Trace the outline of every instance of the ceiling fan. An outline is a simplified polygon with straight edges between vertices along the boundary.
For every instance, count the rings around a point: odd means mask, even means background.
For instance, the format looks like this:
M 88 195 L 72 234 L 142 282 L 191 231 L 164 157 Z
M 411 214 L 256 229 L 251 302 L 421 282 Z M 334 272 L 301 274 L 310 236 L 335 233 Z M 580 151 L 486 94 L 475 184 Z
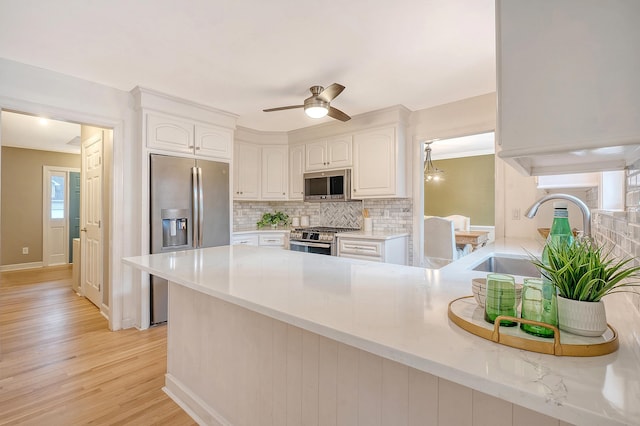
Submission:
M 346 87 L 336 83 L 325 88 L 318 86 L 313 86 L 309 89 L 313 95 L 306 99 L 303 105 L 296 105 L 265 109 L 262 111 L 268 112 L 299 108 L 304 108 L 306 114 L 312 118 L 321 118 L 327 115 L 333 118 L 344 122 L 350 120 L 350 116 L 338 109 L 330 106 L 330 102 L 340 94 Z

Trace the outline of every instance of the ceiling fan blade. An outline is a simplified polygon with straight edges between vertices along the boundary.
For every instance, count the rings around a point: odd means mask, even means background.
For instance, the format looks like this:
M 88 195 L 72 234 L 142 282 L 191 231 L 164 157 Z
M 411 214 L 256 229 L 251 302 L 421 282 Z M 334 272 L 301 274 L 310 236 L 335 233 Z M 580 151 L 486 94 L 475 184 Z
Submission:
M 287 106 L 274 108 L 267 109 L 264 109 L 263 112 L 268 112 L 284 110 L 300 108 L 302 108 L 305 106 L 303 105 L 295 105 L 291 106 Z
M 347 121 L 351 119 L 351 117 L 345 113 L 338 109 L 333 107 L 330 107 L 328 112 L 328 116 L 341 121 Z
M 330 102 L 340 94 L 345 88 L 345 87 L 337 83 L 333 83 L 322 91 L 322 92 L 316 97 L 326 102 Z

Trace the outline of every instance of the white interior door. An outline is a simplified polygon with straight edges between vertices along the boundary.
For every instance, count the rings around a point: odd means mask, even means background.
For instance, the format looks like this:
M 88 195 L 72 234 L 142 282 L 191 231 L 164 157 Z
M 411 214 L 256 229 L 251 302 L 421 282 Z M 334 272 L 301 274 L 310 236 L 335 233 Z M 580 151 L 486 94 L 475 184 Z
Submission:
M 43 262 L 44 266 L 50 266 L 64 264 L 68 263 L 68 178 L 67 171 L 57 169 L 53 167 L 43 166 Z
M 81 147 L 82 170 L 81 175 L 81 273 L 81 285 L 83 293 L 92 303 L 101 309 L 102 301 L 102 184 L 103 131 L 83 141 Z
M 71 172 L 80 173 L 79 169 L 50 166 L 43 166 L 43 230 L 42 234 L 43 240 L 43 266 L 50 266 L 70 263 L 69 233 L 71 232 L 70 222 L 71 218 L 70 203 L 70 182 L 69 177 Z

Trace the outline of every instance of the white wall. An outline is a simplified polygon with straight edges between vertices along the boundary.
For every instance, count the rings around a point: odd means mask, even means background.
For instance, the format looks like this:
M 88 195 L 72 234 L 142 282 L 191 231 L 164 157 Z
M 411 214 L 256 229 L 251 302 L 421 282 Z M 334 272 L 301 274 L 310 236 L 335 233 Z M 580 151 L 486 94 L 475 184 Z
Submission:
M 110 272 L 112 278 L 110 298 L 110 326 L 113 330 L 133 326 L 135 298 L 132 293 L 131 283 L 120 280 L 122 268 L 120 259 L 124 256 L 140 254 L 139 224 L 137 220 L 140 201 L 138 185 L 131 183 L 140 181 L 137 171 L 139 144 L 135 137 L 136 123 L 133 108 L 133 99 L 130 93 L 54 72 L 0 58 L 0 108 L 50 117 L 54 119 L 83 123 L 100 127 L 113 128 L 113 154 L 111 204 L 112 211 L 110 227 L 113 231 L 110 237 L 105 240 L 105 248 L 110 251 Z

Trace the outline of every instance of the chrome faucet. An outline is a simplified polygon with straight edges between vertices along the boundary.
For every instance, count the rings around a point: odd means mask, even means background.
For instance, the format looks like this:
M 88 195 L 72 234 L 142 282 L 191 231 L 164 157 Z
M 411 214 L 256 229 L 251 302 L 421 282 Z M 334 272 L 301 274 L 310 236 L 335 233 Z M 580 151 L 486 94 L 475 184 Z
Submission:
M 583 217 L 583 235 L 588 238 L 591 234 L 591 214 L 587 205 L 580 199 L 574 196 L 566 194 L 548 194 L 534 203 L 525 214 L 527 218 L 533 218 L 542 204 L 550 200 L 558 199 L 570 201 L 577 205 L 581 209 Z

